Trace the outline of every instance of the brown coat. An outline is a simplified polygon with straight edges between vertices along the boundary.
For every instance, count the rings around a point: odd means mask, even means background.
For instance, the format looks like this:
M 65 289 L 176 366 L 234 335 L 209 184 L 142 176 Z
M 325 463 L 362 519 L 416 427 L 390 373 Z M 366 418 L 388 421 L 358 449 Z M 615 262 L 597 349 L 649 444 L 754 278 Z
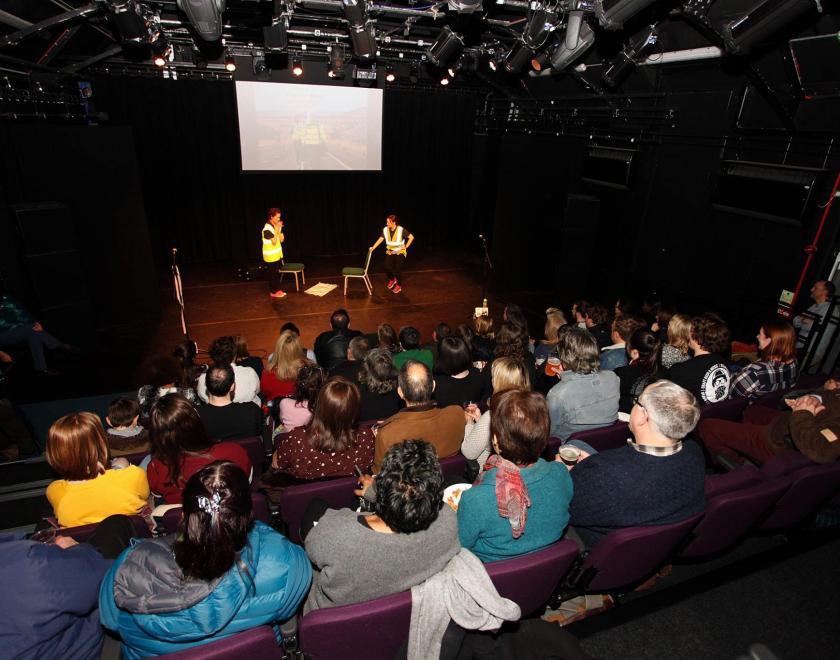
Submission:
M 774 420 L 767 428 L 767 441 L 773 451 L 778 454 L 790 449 L 785 439 L 787 435 L 791 438 L 797 450 L 812 461 L 819 463 L 828 463 L 840 459 L 840 393 L 821 389 L 814 393 L 822 396 L 825 409 L 816 416 L 807 411 L 785 412 Z
M 433 445 L 441 458 L 453 455 L 459 451 L 464 434 L 465 418 L 463 410 L 458 406 L 454 405 L 443 408 L 437 408 L 434 403 L 404 409 L 383 422 L 378 431 L 376 437 L 373 468 L 375 473 L 380 470 L 383 458 L 391 446 L 410 439 L 422 439 Z

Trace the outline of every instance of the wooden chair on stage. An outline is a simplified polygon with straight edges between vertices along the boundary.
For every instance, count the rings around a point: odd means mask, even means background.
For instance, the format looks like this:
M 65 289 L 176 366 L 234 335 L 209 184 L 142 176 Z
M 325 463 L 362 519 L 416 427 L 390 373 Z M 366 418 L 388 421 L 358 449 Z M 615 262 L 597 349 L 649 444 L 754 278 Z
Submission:
M 368 274 L 369 265 L 371 260 L 372 251 L 368 250 L 365 262 L 364 268 L 352 267 L 344 267 L 342 270 L 342 275 L 344 278 L 344 295 L 347 296 L 347 290 L 348 280 L 351 278 L 361 278 L 363 281 L 368 291 L 369 295 L 372 295 L 372 286 Z
M 300 274 L 304 286 L 306 285 L 304 272 L 305 266 L 303 263 L 287 262 L 280 266 L 279 271 L 281 274 L 281 282 L 282 280 L 282 275 L 286 273 L 290 273 L 294 275 L 296 288 L 296 292 L 300 290 L 299 287 L 298 274 Z

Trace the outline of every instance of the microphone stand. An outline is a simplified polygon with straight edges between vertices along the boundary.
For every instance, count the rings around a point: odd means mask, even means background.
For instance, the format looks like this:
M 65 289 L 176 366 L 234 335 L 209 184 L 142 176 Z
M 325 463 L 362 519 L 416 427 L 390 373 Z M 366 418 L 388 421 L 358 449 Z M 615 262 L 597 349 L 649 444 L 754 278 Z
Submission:
M 171 251 L 172 255 L 172 263 L 171 267 L 173 278 L 175 298 L 180 308 L 180 316 L 182 332 L 185 338 L 189 340 L 185 311 L 185 306 L 182 281 L 177 261 L 177 248 L 173 247 Z
M 487 239 L 483 234 L 479 234 L 479 237 L 482 243 L 484 257 L 483 270 L 483 299 L 487 299 L 489 291 L 489 281 L 493 266 L 489 254 L 487 246 Z

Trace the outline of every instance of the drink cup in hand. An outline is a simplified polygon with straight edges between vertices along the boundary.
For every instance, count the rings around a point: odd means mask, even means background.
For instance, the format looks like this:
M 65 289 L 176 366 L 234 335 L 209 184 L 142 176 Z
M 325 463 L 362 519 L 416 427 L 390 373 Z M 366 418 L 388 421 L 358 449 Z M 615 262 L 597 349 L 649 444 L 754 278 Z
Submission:
M 563 463 L 568 466 L 574 466 L 579 462 L 581 455 L 581 451 L 577 447 L 571 446 L 564 446 L 559 449 L 558 454 Z

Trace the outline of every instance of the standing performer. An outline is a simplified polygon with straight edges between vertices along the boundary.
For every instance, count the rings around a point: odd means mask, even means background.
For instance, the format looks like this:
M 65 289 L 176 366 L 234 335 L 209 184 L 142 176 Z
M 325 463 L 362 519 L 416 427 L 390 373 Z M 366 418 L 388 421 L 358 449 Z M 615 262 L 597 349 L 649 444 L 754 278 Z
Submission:
M 281 211 L 277 208 L 271 208 L 268 212 L 268 218 L 262 230 L 262 246 L 263 260 L 266 265 L 270 292 L 270 296 L 277 299 L 285 297 L 286 293 L 280 290 L 280 278 L 279 267 L 283 262 L 283 255 L 282 244 L 284 240 L 283 228 L 284 224 L 281 218 Z
M 368 249 L 372 252 L 384 241 L 386 245 L 385 270 L 389 278 L 387 288 L 396 294 L 401 292 L 401 279 L 408 248 L 414 242 L 414 235 L 398 224 L 398 218 L 394 213 L 386 217 L 386 225 L 383 229 L 382 236 Z

